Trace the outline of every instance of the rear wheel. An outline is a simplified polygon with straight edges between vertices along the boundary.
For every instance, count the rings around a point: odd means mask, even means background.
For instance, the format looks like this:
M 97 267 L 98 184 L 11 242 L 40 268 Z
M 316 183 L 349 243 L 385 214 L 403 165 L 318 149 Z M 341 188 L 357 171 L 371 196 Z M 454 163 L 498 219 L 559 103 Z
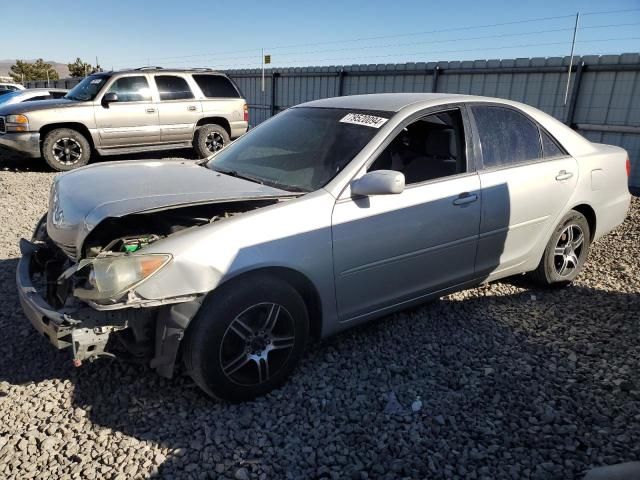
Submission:
M 214 124 L 209 124 L 198 127 L 195 133 L 193 142 L 195 151 L 199 159 L 208 157 L 230 143 L 230 138 L 228 133 L 222 126 Z
M 89 162 L 91 155 L 91 148 L 89 143 L 85 136 L 76 130 L 64 128 L 59 128 L 47 133 L 42 144 L 42 154 L 47 164 L 56 171 L 68 171 L 85 165 Z
M 535 271 L 531 272 L 531 277 L 540 284 L 547 286 L 562 286 L 567 285 L 575 279 L 582 269 L 586 261 L 590 244 L 590 229 L 587 219 L 579 212 L 573 210 L 565 215 L 552 234 L 539 265 Z
M 210 294 L 187 330 L 183 352 L 183 359 L 188 372 L 200 387 L 212 397 L 228 401 L 245 401 L 267 393 L 283 383 L 294 369 L 301 357 L 308 337 L 309 323 L 307 311 L 303 300 L 297 291 L 287 283 L 272 276 L 260 275 L 249 278 L 244 282 L 223 286 Z

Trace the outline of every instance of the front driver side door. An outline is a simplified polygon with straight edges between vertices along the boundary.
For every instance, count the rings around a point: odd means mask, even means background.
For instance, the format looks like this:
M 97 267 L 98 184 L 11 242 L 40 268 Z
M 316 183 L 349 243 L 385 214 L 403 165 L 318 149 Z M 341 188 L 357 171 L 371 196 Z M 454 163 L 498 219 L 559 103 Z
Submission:
M 107 104 L 101 103 L 101 96 L 94 106 L 96 124 L 99 134 L 101 147 L 106 148 L 147 145 L 160 143 L 160 131 L 158 113 L 153 101 L 147 77 L 143 75 L 132 75 L 117 78 L 106 90 L 103 95 L 110 92 L 115 93 L 118 97 L 118 101 Z
M 355 198 L 347 190 L 334 206 L 332 225 L 335 281 L 338 311 L 341 321 L 356 319 L 469 280 L 473 278 L 480 219 L 480 178 L 469 165 L 461 111 L 454 109 L 425 116 L 406 126 L 369 167 L 369 170 L 390 169 L 404 172 L 407 184 L 403 193 Z

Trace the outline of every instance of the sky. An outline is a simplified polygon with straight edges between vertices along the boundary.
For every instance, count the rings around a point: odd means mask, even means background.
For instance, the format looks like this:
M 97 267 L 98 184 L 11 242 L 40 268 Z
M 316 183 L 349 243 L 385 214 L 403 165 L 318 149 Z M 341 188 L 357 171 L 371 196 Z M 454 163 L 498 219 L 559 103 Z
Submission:
M 78 57 L 95 64 L 96 55 L 104 69 L 153 65 L 191 68 L 205 66 L 219 69 L 260 68 L 262 49 L 272 57 L 272 66 L 332 65 L 486 59 L 569 55 L 576 12 L 581 11 L 576 46 L 577 55 L 640 52 L 640 0 L 583 1 L 578 0 L 494 1 L 462 0 L 451 1 L 405 0 L 280 1 L 263 1 L 209 2 L 191 0 L 151 1 L 112 0 L 106 3 L 90 0 L 32 0 L 5 3 L 0 10 L 0 23 L 5 41 L 0 43 L 0 59 L 28 59 L 41 58 L 67 63 Z

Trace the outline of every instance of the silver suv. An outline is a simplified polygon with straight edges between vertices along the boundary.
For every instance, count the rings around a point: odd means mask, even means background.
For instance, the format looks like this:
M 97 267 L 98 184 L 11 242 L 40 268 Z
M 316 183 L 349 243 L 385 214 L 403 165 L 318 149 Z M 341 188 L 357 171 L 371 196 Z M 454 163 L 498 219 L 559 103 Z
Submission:
M 248 107 L 237 86 L 226 75 L 207 69 L 185 70 L 166 70 L 159 67 L 145 67 L 126 71 L 96 73 L 85 78 L 62 99 L 29 102 L 0 108 L 0 145 L 33 158 L 43 157 L 52 168 L 59 171 L 67 171 L 87 164 L 93 151 L 106 155 L 178 148 L 193 147 L 198 157 L 205 157 L 220 149 L 231 140 L 245 133 L 248 127 Z

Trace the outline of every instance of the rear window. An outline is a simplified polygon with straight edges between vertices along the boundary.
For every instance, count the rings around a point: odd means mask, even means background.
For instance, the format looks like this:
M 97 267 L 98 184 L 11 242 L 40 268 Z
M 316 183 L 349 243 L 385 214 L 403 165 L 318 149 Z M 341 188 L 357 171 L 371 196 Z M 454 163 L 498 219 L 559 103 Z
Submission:
M 229 79 L 223 76 L 219 75 L 194 74 L 193 77 L 206 98 L 238 98 L 241 97 Z
M 158 75 L 154 77 L 159 92 L 160 100 L 164 101 L 169 100 L 177 100 L 190 99 L 194 98 L 193 94 L 190 89 L 185 79 L 181 77 L 169 75 Z

